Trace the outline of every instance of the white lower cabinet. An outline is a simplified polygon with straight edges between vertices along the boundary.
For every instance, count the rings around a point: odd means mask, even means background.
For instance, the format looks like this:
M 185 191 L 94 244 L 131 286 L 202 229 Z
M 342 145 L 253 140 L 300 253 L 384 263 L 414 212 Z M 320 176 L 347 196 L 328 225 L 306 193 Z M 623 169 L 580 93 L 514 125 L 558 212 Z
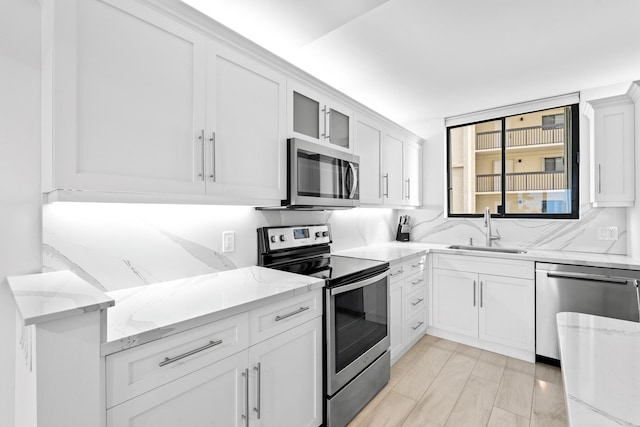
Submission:
M 517 357 L 531 359 L 535 356 L 534 267 L 532 262 L 468 256 L 434 254 L 431 287 L 432 296 L 430 333 Z
M 223 427 L 245 425 L 242 416 L 245 412 L 245 397 L 246 383 L 242 376 L 248 364 L 248 350 L 244 351 L 189 374 L 174 381 L 107 410 L 107 427 L 194 426 L 216 426 Z
M 306 323 L 253 346 L 249 349 L 250 369 L 250 425 L 277 427 L 312 427 L 322 425 L 322 319 L 318 317 Z
M 427 298 L 425 274 L 426 260 L 426 255 L 423 254 L 400 263 L 392 263 L 390 274 L 390 347 L 392 364 L 399 359 L 425 332 L 427 325 Z
M 317 290 L 206 325 L 108 356 L 106 362 L 107 404 L 107 427 L 137 426 L 169 427 L 242 426 L 313 427 L 320 426 L 323 421 L 322 388 L 322 337 L 321 290 Z M 250 335 L 249 324 L 256 325 L 262 323 L 268 326 L 265 330 L 274 332 Z M 267 312 L 274 317 L 273 326 L 264 320 Z M 292 312 L 290 306 L 302 306 Z M 284 328 L 279 319 L 286 319 Z

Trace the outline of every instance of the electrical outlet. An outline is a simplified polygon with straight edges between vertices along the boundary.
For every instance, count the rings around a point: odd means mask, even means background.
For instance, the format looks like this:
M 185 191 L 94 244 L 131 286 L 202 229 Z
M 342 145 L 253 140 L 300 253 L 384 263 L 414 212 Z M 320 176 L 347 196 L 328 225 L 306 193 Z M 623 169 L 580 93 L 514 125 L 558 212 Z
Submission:
M 598 240 L 618 240 L 618 227 L 616 226 L 608 226 L 606 227 L 599 227 L 598 230 Z
M 235 239 L 235 235 L 234 231 L 226 231 L 222 233 L 222 252 L 233 252 L 235 243 L 234 241 Z

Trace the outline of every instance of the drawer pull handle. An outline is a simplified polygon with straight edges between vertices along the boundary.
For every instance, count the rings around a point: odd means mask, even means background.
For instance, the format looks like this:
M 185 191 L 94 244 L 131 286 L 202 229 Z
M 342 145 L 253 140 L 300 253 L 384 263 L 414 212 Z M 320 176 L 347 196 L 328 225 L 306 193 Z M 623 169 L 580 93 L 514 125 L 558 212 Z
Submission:
M 418 284 L 424 280 L 422 277 L 421 278 L 415 281 L 411 282 L 412 285 L 414 285 Z
M 419 267 L 424 265 L 424 261 L 421 261 L 417 264 L 412 264 L 412 267 L 415 268 Z
M 414 331 L 421 327 L 424 323 L 425 322 L 421 321 L 415 326 L 412 326 L 412 328 Z
M 421 298 L 419 299 L 414 302 L 412 302 L 412 305 L 415 306 L 419 304 L 423 301 L 425 300 L 422 298 Z
M 402 274 L 404 272 L 402 268 L 400 269 L 394 273 L 392 273 L 391 272 L 390 277 L 396 276 L 394 275 Z
M 166 357 L 163 361 L 159 363 L 159 366 L 162 367 L 169 364 L 190 356 L 197 353 L 212 347 L 222 344 L 224 340 L 218 340 L 216 341 L 210 340 L 208 344 L 172 358 Z
M 241 375 L 244 377 L 245 385 L 245 413 L 241 415 L 241 419 L 245 420 L 245 427 L 249 427 L 249 372 L 248 368 L 243 371 Z
M 305 311 L 310 309 L 309 308 L 311 307 L 307 306 L 305 307 L 300 307 L 299 309 L 289 313 L 282 315 L 283 316 L 278 315 L 275 317 L 275 321 L 277 322 Z

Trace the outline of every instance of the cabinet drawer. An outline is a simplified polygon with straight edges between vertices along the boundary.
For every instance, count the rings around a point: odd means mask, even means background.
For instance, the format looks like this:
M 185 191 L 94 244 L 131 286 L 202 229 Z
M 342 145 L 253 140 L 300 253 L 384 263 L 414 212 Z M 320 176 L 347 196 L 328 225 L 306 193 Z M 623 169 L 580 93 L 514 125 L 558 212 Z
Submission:
M 423 273 L 426 265 L 426 254 L 417 257 L 400 263 L 395 263 L 391 264 L 390 269 L 390 283 L 393 283 L 399 280 L 405 279 L 411 275 L 416 274 Z
M 423 271 L 423 273 L 407 277 L 405 286 L 408 293 L 412 292 L 425 287 L 426 283 L 426 275 Z
M 426 254 L 420 256 L 415 259 L 408 261 L 404 264 L 405 266 L 405 271 L 409 274 L 419 273 L 423 273 L 425 269 L 426 265 Z
M 106 392 L 107 408 L 111 407 L 151 390 L 249 347 L 249 313 L 244 313 L 133 348 L 106 356 Z
M 404 340 L 405 346 L 413 342 L 420 336 L 424 335 L 426 328 L 426 311 L 421 311 L 415 316 L 409 319 L 405 322 L 404 329 Z
M 419 312 L 425 311 L 426 303 L 426 296 L 425 288 L 423 287 L 413 292 L 407 294 L 404 301 L 404 310 L 405 318 L 411 318 Z
M 250 339 L 251 345 L 276 335 L 314 318 L 322 315 L 322 290 L 318 290 L 299 295 L 267 306 L 252 310 L 250 314 Z
M 447 254 L 434 254 L 433 259 L 433 268 L 472 272 L 476 273 L 529 279 L 533 279 L 535 274 L 535 270 L 533 261 L 518 260 L 510 259 Z

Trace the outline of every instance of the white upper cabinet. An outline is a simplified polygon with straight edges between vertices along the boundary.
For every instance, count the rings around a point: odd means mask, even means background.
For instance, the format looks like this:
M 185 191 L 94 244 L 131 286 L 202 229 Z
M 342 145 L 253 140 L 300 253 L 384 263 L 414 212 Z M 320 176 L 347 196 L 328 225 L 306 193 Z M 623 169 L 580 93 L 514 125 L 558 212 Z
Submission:
M 172 195 L 198 195 L 204 201 L 205 195 L 228 201 L 281 200 L 285 195 L 286 81 L 284 76 L 238 52 L 218 45 L 190 27 L 137 3 L 118 0 L 71 0 L 63 2 L 48 1 L 43 5 L 45 40 L 44 68 L 43 190 L 81 190 L 92 192 L 165 195 L 170 202 Z
M 383 132 L 368 122 L 358 118 L 356 121 L 355 138 L 356 136 L 355 153 L 360 158 L 359 173 L 360 182 L 359 186 L 360 202 L 364 204 L 384 204 L 382 194 L 381 157 L 381 145 Z
M 207 131 L 205 135 L 205 163 L 207 171 L 207 193 L 229 197 L 276 199 L 284 199 L 286 188 L 286 138 L 285 134 L 286 84 L 284 76 L 229 49 L 224 49 L 210 42 L 208 61 Z
M 362 204 L 398 206 L 421 206 L 422 152 L 422 147 L 420 143 L 409 139 L 387 126 L 367 117 L 358 115 L 356 119 L 354 152 L 360 157 L 360 200 Z
M 595 207 L 628 206 L 633 206 L 635 198 L 634 120 L 635 122 L 634 103 L 627 95 L 622 95 L 588 101 L 586 105 L 585 114 L 589 119 L 590 147 L 591 157 L 590 201 Z
M 404 203 L 413 206 L 420 206 L 422 197 L 422 188 L 421 184 L 422 180 L 422 147 L 419 143 L 411 141 L 406 141 L 404 145 L 403 162 L 404 168 Z
M 206 39 L 200 34 L 134 2 L 89 0 L 49 1 L 43 3 L 43 170 L 43 190 L 62 189 L 126 192 L 163 192 L 204 193 L 204 181 L 197 176 L 203 173 L 195 159 L 202 155 L 196 139 L 205 122 L 205 73 Z
M 353 148 L 352 138 L 353 132 L 353 114 L 348 107 L 296 82 L 289 81 L 288 90 L 288 107 L 289 135 L 318 143 L 328 144 L 334 148 L 352 152 Z
M 396 205 L 404 204 L 403 160 L 404 150 L 404 141 L 396 136 L 385 132 L 383 135 L 381 157 L 383 185 L 383 198 L 385 204 Z

